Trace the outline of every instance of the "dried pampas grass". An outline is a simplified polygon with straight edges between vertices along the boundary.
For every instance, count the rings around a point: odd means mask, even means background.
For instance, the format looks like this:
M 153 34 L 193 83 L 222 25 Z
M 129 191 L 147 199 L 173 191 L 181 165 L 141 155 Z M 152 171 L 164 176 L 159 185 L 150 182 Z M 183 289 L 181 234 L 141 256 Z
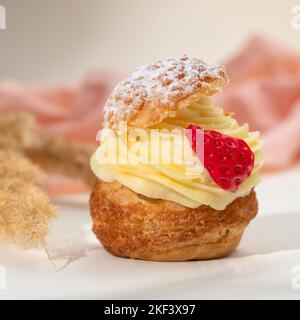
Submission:
M 9 113 L 0 114 L 0 241 L 11 241 L 29 247 L 38 246 L 42 244 L 48 232 L 51 220 L 56 216 L 56 210 L 47 197 L 37 185 L 41 173 L 38 168 L 48 173 L 61 174 L 83 182 L 89 187 L 95 182 L 95 177 L 92 173 L 89 166 L 89 159 L 96 146 L 87 144 L 67 142 L 57 136 L 43 132 L 38 127 L 32 115 L 24 113 Z
M 52 204 L 50 204 L 48 197 L 40 190 L 36 184 L 39 176 L 39 170 L 20 154 L 14 151 L 0 150 L 0 240 L 12 242 L 19 244 L 26 247 L 34 247 L 42 244 L 48 232 L 50 222 L 56 215 L 56 210 Z
M 40 137 L 36 133 L 36 124 L 34 118 L 30 114 L 22 113 L 9 113 L 5 114 L 0 114 L 0 149 L 11 149 L 20 151 L 24 151 L 28 148 L 39 145 L 40 143 Z
M 15 150 L 23 154 L 34 163 L 41 167 L 44 171 L 58 173 L 77 180 L 81 181 L 90 188 L 93 185 L 96 179 L 90 168 L 89 163 L 90 158 L 96 147 L 92 144 L 72 142 L 67 142 L 57 136 L 43 132 L 39 129 L 32 115 L 24 113 L 8 113 L 0 115 L 0 149 L 6 149 Z

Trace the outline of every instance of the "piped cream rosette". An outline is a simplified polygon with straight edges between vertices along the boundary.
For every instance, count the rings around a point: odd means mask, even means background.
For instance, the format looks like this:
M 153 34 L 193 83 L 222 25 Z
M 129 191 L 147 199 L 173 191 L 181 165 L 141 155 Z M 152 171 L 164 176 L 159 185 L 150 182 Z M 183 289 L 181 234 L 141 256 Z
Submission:
M 98 178 L 106 182 L 116 181 L 136 192 L 150 198 L 169 200 L 190 208 L 194 208 L 203 205 L 208 205 L 220 211 L 237 198 L 247 195 L 261 181 L 258 171 L 262 165 L 261 142 L 258 132 L 250 132 L 247 124 L 239 125 L 232 114 L 226 113 L 221 108 L 214 106 L 210 98 L 202 98 L 192 103 L 186 108 L 178 111 L 175 117 L 170 117 L 155 125 L 147 128 L 128 127 L 124 124 L 120 124 L 118 131 L 106 128 L 100 132 L 100 145 L 91 159 L 91 168 Z M 195 124 L 206 130 L 216 130 L 230 136 L 242 139 L 248 144 L 255 156 L 255 165 L 251 174 L 235 192 L 226 191 L 220 188 L 211 178 L 202 164 L 203 162 L 196 157 L 184 132 L 189 124 Z

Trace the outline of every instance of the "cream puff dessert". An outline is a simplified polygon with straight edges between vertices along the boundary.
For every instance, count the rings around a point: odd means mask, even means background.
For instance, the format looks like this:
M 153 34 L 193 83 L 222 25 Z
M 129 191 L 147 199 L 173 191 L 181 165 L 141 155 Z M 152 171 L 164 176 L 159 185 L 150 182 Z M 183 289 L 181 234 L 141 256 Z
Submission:
M 214 104 L 211 98 L 213 94 L 222 90 L 229 82 L 223 66 L 207 64 L 201 60 L 184 56 L 168 59 L 142 67 L 115 87 L 104 108 L 104 127 L 99 134 L 100 144 L 91 159 L 91 168 L 98 179 L 93 188 L 90 200 L 90 209 L 93 222 L 93 230 L 105 249 L 116 256 L 155 261 L 182 261 L 220 258 L 230 254 L 238 245 L 245 229 L 258 212 L 258 205 L 254 188 L 260 182 L 259 170 L 262 164 L 261 143 L 258 132 L 251 132 L 247 124 L 239 124 L 230 113 L 226 113 Z

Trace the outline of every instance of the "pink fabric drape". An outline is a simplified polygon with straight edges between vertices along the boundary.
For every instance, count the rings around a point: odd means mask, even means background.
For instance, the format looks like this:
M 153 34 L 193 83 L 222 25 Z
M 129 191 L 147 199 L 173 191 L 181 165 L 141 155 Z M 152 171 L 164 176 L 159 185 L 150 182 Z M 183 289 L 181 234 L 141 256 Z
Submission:
M 255 37 L 250 39 L 244 48 L 228 61 L 225 64 L 231 82 L 228 88 L 221 93 L 215 96 L 216 103 L 228 111 L 234 112 L 239 123 L 248 122 L 252 130 L 260 130 L 264 141 L 264 169 L 283 169 L 298 162 L 300 158 L 300 53 L 295 51 L 264 37 Z M 0 87 L 0 112 L 11 111 L 24 111 L 31 112 L 35 115 L 40 126 L 44 131 L 56 133 L 70 140 L 95 142 L 95 137 L 101 122 L 101 110 L 109 94 L 117 82 L 124 78 L 124 74 L 105 70 L 96 70 L 88 75 L 77 87 L 67 87 L 48 88 L 11 82 L 1 82 Z

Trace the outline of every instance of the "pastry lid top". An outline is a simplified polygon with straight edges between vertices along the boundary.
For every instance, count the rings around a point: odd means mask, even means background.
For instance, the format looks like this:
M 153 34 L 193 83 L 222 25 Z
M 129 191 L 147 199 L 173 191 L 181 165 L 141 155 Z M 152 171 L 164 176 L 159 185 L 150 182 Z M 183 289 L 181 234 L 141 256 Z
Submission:
M 104 107 L 104 119 L 105 125 L 115 130 L 121 121 L 126 121 L 129 126 L 145 128 L 161 122 L 168 117 L 176 116 L 177 111 L 186 107 L 191 103 L 198 100 L 202 97 L 209 96 L 223 89 L 228 83 L 228 79 L 224 67 L 218 65 L 208 64 L 199 59 L 193 58 L 184 55 L 177 58 L 173 58 L 159 61 L 153 64 L 143 66 L 117 85 L 108 99 Z

